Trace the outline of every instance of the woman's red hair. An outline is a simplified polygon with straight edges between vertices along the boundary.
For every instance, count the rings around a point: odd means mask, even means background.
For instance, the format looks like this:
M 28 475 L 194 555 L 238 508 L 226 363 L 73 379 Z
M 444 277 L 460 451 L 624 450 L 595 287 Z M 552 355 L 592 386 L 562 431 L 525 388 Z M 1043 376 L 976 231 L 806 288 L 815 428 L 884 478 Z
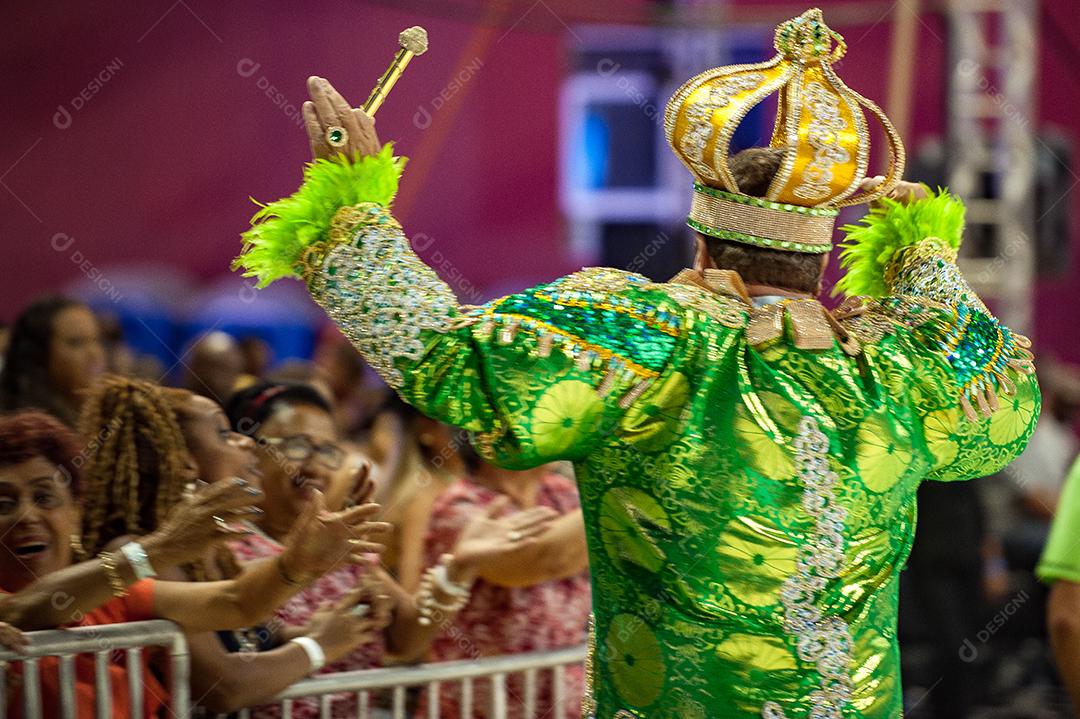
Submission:
M 23 410 L 0 417 L 0 468 L 22 463 L 36 457 L 42 457 L 58 467 L 67 475 L 72 495 L 78 496 L 79 485 L 80 443 L 76 434 L 64 424 L 50 415 L 36 410 Z

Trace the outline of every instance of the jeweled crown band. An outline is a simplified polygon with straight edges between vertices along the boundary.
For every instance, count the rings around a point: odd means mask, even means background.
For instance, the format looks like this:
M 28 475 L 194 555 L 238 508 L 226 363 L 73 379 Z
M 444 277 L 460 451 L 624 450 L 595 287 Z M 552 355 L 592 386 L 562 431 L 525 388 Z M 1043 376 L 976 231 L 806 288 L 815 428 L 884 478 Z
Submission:
M 778 250 L 819 254 L 828 253 L 832 247 L 832 237 L 837 210 L 826 208 L 809 208 L 772 202 L 767 200 L 728 193 L 695 183 L 690 214 L 687 221 L 688 226 L 705 235 Z

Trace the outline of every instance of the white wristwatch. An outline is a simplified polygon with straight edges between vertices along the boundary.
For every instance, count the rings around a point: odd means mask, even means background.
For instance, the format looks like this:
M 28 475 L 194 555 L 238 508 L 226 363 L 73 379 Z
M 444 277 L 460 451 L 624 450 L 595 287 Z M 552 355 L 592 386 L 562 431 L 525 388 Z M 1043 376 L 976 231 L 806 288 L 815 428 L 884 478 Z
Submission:
M 137 542 L 130 542 L 120 547 L 120 551 L 126 559 L 131 567 L 135 576 L 139 580 L 147 579 L 156 577 L 157 573 L 150 563 L 146 552 L 142 546 Z

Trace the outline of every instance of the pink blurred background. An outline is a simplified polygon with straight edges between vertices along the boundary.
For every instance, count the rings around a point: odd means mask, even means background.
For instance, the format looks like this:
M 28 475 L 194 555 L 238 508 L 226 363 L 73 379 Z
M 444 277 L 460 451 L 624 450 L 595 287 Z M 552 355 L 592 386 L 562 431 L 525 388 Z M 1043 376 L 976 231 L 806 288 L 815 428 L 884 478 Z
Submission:
M 398 141 L 398 152 L 413 158 L 398 199 L 398 214 L 407 227 L 433 238 L 424 254 L 438 252 L 472 284 L 484 291 L 509 291 L 577 268 L 568 258 L 566 232 L 557 201 L 557 100 L 574 38 L 563 27 L 586 17 L 649 21 L 652 3 L 500 2 L 453 19 L 442 3 L 308 2 L 214 3 L 203 0 L 117 0 L 107 3 L 39 2 L 8 15 L 0 34 L 5 71 L 0 78 L 6 116 L 0 155 L 0 231 L 4 258 L 0 297 L 0 317 L 7 321 L 35 295 L 62 287 L 83 275 L 72 254 L 104 270 L 129 262 L 155 262 L 179 268 L 206 282 L 226 272 L 254 206 L 247 197 L 271 200 L 294 191 L 309 150 L 298 117 L 307 74 L 325 75 L 358 105 L 390 60 L 401 28 L 422 23 L 431 35 L 431 51 L 413 63 L 378 116 L 381 139 Z M 919 29 L 913 128 L 906 141 L 913 149 L 923 137 L 942 134 L 945 122 L 945 26 L 934 5 L 925 6 Z M 1076 264 L 1077 228 L 1071 225 L 1072 264 L 1064 276 L 1038 283 L 1036 334 L 1041 349 L 1080 362 L 1080 336 L 1070 328 L 1079 317 L 1072 301 L 1080 287 Z M 1061 52 L 1042 44 L 1038 121 L 1074 137 L 1080 128 L 1080 74 Z M 890 29 L 885 13 L 877 24 L 837 25 L 851 47 L 840 69 L 849 86 L 884 101 Z M 1056 23 L 1065 40 L 1080 48 L 1073 0 L 1044 0 L 1041 24 Z M 470 62 L 478 70 L 435 111 L 435 99 Z M 72 102 L 98 74 L 110 76 L 84 103 Z M 1075 218 L 1080 194 L 1061 188 Z M 853 3 L 823 1 L 827 20 L 831 9 Z M 762 3 L 734 3 L 733 15 Z M 413 121 L 426 110 L 431 123 Z

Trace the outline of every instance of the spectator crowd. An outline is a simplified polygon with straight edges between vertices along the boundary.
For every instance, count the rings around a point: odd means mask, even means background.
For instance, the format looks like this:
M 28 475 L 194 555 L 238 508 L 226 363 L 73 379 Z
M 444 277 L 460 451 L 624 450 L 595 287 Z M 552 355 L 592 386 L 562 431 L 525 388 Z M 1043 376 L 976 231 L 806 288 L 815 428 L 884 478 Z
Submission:
M 0 642 L 10 649 L 26 648 L 28 631 L 165 618 L 181 626 L 191 652 L 191 698 L 204 712 L 226 714 L 250 707 L 257 718 L 281 715 L 273 697 L 307 675 L 580 646 L 585 642 L 590 601 L 584 529 L 571 469 L 557 464 L 515 473 L 483 463 L 462 434 L 416 413 L 371 379 L 355 350 L 336 336 L 317 348 L 314 360 L 273 363 L 266 342 L 216 331 L 203 334 L 184 351 L 183 370 L 170 386 L 149 364 L 138 362 L 113 325 L 76 300 L 49 297 L 29 305 L 5 331 L 0 385 Z M 143 673 L 144 716 L 167 716 L 167 655 L 150 651 L 136 668 L 115 652 L 109 667 L 114 717 L 129 717 L 128 673 Z M 583 669 L 571 666 L 561 691 L 542 678 L 531 700 L 540 716 L 579 716 Z M 42 659 L 38 666 L 44 715 L 58 716 L 63 674 L 56 659 Z M 94 656 L 79 655 L 73 673 L 79 716 L 94 715 Z M 6 672 L 8 716 L 21 716 L 20 664 Z M 441 717 L 461 716 L 460 697 L 448 688 L 440 696 Z M 356 716 L 355 695 L 331 696 L 332 715 Z M 524 688 L 513 678 L 508 687 L 510 716 L 522 716 Z M 485 716 L 489 685 L 477 680 L 472 716 Z M 314 698 L 293 703 L 292 716 L 316 716 L 320 703 Z M 409 697 L 413 711 L 426 716 L 426 696 Z M 50 599 L 60 592 L 73 599 L 61 607 Z

